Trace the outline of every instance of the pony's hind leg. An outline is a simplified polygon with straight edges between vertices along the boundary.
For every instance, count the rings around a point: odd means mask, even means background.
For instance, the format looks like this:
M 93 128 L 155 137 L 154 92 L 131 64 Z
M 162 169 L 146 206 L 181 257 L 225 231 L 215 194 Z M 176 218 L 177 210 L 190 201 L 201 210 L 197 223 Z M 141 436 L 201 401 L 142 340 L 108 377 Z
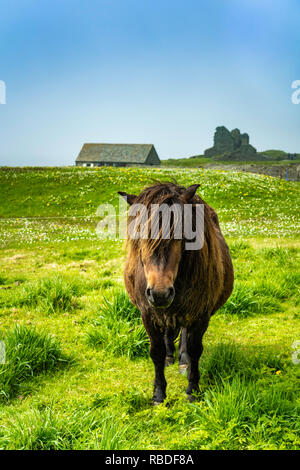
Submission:
M 174 342 L 178 335 L 179 331 L 179 329 L 174 329 L 169 327 L 165 329 L 164 340 L 166 348 L 166 352 L 165 365 L 167 366 L 173 364 L 175 360 L 174 356 L 175 350 Z
M 181 331 L 179 343 L 179 370 L 181 374 L 186 375 L 187 373 L 189 361 L 188 362 L 187 347 L 187 340 L 186 342 L 187 336 L 187 332 L 186 328 L 182 328 Z

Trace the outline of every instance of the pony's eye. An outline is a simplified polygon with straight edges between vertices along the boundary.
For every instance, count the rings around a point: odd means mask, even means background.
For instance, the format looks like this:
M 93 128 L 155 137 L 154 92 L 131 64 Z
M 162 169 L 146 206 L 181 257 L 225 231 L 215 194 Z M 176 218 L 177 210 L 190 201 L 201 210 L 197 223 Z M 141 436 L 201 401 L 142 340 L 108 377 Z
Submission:
M 166 247 L 164 251 L 164 255 L 166 259 L 168 258 L 170 251 L 169 247 Z

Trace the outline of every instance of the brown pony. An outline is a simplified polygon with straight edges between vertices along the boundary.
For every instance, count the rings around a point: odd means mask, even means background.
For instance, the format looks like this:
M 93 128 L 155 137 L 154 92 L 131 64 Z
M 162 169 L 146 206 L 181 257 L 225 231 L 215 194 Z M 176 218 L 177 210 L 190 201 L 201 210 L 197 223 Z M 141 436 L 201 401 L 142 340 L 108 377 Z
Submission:
M 147 210 L 153 207 L 160 208 L 164 204 L 178 208 L 187 205 L 192 205 L 192 211 L 200 204 L 204 206 L 204 228 L 201 249 L 193 250 L 186 249 L 186 240 L 183 232 L 180 240 L 174 237 L 175 230 L 180 218 L 171 213 L 170 236 L 163 239 L 161 225 L 157 236 L 153 239 L 144 236 L 136 239 L 127 236 L 129 251 L 124 274 L 125 285 L 130 298 L 141 312 L 142 320 L 150 340 L 150 354 L 155 367 L 155 375 L 153 401 L 157 403 L 163 402 L 166 396 L 166 382 L 164 374 L 164 366 L 174 362 L 174 341 L 181 330 L 179 346 L 179 366 L 181 371 L 188 370 L 188 387 L 186 392 L 190 400 L 194 399 L 194 393 L 198 392 L 199 375 L 198 362 L 203 350 L 202 339 L 212 315 L 224 304 L 231 294 L 233 287 L 234 275 L 230 252 L 221 232 L 216 212 L 195 193 L 199 185 L 193 185 L 187 188 L 171 183 L 160 182 L 146 188 L 137 196 L 119 192 L 131 206 L 128 219 L 128 225 L 136 220 L 137 215 L 130 215 L 131 209 L 137 204 L 142 204 Z M 195 212 L 192 212 L 192 224 L 195 223 Z

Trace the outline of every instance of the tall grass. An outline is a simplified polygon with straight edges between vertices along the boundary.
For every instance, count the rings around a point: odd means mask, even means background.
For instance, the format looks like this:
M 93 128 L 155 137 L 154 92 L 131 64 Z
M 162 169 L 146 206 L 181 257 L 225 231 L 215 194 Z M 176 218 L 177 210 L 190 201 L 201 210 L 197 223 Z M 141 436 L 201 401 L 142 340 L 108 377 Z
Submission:
M 17 326 L 8 332 L 5 337 L 1 338 L 4 342 L 6 351 L 6 363 L 0 366 L 0 400 L 6 400 L 12 398 L 23 390 L 28 380 L 37 375 L 47 371 L 51 371 L 70 363 L 71 359 L 64 354 L 58 341 L 49 334 L 37 332 L 36 330 L 25 326 Z
M 226 314 L 237 315 L 240 317 L 247 317 L 256 314 L 268 314 L 280 310 L 280 305 L 276 298 L 270 296 L 266 289 L 256 289 L 255 286 L 248 286 L 236 281 L 233 292 L 230 298 L 219 311 Z
M 93 326 L 87 333 L 87 340 L 88 344 L 94 347 L 100 347 L 104 349 L 115 356 L 126 356 L 132 359 L 140 357 L 144 357 L 148 355 L 149 347 L 148 337 L 140 319 L 140 313 L 136 307 L 131 303 L 127 295 L 124 291 L 114 290 L 111 295 L 112 299 L 104 298 L 103 304 L 101 305 L 99 317 L 93 322 Z
M 232 381 L 223 381 L 205 392 L 202 403 L 192 405 L 196 412 L 196 418 L 194 422 L 193 432 L 199 430 L 206 431 L 206 442 L 194 442 L 191 448 L 199 448 L 199 444 L 206 448 L 220 449 L 224 448 L 231 449 L 251 448 L 258 449 L 277 449 L 281 446 L 297 450 L 299 442 L 300 421 L 299 417 L 300 407 L 296 403 L 295 398 L 297 392 L 295 388 L 293 395 L 288 398 L 283 390 L 272 384 L 267 391 L 260 388 L 256 382 L 243 379 L 235 376 Z
M 23 307 L 38 308 L 45 313 L 50 314 L 59 312 L 72 310 L 78 306 L 77 298 L 81 296 L 85 290 L 84 284 L 78 280 L 69 280 L 58 275 L 40 279 L 39 280 L 26 283 L 11 293 L 6 301 L 6 305 L 16 307 Z
M 66 413 L 59 413 L 54 411 L 51 406 L 41 410 L 34 408 L 22 414 L 13 413 L 10 419 L 9 424 L 5 429 L 0 430 L 0 447 L 6 449 L 31 450 L 55 450 L 88 449 L 111 450 L 135 448 L 135 444 L 130 442 L 126 439 L 126 434 L 127 428 L 117 417 L 108 415 L 106 412 L 95 410 L 87 411 L 83 409 L 75 410 L 71 410 Z
M 224 343 L 222 342 L 211 348 L 202 356 L 200 362 L 201 382 L 211 385 L 226 379 L 231 380 L 235 377 L 239 377 L 245 380 L 254 380 L 259 378 L 262 373 L 271 372 L 276 373 L 276 370 L 284 370 L 284 363 L 281 357 L 267 350 L 248 347 L 246 348 L 239 347 L 233 343 Z
M 251 253 L 250 245 L 246 242 L 242 240 L 239 240 L 230 244 L 230 252 L 232 257 L 235 258 L 241 255 L 244 256 L 249 254 L 250 253 Z
M 261 252 L 265 259 L 275 261 L 278 266 L 286 266 L 286 265 L 291 263 L 296 258 L 298 254 L 297 249 L 293 248 L 277 247 L 273 248 L 270 248 L 262 249 Z

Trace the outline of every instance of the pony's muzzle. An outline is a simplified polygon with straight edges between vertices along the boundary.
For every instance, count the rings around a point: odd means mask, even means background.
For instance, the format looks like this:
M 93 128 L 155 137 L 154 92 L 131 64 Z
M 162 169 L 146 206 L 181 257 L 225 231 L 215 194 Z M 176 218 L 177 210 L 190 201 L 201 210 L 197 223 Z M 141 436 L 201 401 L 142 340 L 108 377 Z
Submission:
M 146 291 L 146 295 L 147 299 L 152 306 L 159 308 L 165 308 L 169 307 L 172 303 L 174 299 L 175 295 L 175 290 L 173 286 L 172 286 L 165 289 L 156 289 L 148 287 L 147 287 Z

